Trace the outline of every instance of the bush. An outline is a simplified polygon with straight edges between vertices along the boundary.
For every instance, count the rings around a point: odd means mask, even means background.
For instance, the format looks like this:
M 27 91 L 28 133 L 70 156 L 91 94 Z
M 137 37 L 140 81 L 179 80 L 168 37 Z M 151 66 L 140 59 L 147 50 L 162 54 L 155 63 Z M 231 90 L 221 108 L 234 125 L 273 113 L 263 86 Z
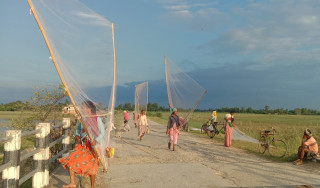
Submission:
M 147 112 L 147 116 L 152 117 L 157 117 L 161 118 L 162 117 L 162 113 L 160 112 Z

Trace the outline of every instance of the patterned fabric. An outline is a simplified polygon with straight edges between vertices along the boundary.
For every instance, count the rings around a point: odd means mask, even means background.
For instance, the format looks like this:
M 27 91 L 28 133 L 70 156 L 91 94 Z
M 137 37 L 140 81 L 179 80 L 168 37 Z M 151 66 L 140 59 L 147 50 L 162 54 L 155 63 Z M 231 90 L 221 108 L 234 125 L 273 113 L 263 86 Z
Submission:
M 99 165 L 99 161 L 97 156 L 96 156 L 94 151 L 89 141 L 87 140 L 83 146 L 81 144 L 77 144 L 73 152 L 70 153 L 69 156 L 60 159 L 59 161 L 65 169 L 69 170 L 70 169 L 75 172 L 75 174 L 86 177 L 97 174 Z

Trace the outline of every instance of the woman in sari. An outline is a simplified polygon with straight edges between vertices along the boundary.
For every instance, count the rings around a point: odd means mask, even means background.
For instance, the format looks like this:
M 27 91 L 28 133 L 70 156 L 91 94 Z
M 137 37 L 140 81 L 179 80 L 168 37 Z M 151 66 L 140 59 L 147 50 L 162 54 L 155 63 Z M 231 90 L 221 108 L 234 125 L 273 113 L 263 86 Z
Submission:
M 234 119 L 234 114 L 232 111 L 230 114 L 226 114 L 225 119 L 226 120 L 225 127 L 225 138 L 224 145 L 227 147 L 231 147 L 232 139 L 232 127 L 234 127 L 233 123 Z
M 178 115 L 177 114 L 178 112 L 176 108 L 172 108 L 171 112 L 172 111 L 168 121 L 167 129 L 166 133 L 169 137 L 168 145 L 168 149 L 171 149 L 171 144 L 173 144 L 173 151 L 175 151 L 175 149 L 177 142 L 179 133 L 180 123 L 180 119 Z
M 141 142 L 143 135 L 144 137 L 145 131 L 145 126 L 148 126 L 147 117 L 146 119 L 145 111 L 143 110 L 141 110 L 141 115 L 140 113 L 138 121 L 139 122 L 139 126 L 138 133 L 139 139 Z
M 94 186 L 95 180 L 95 176 L 98 172 L 99 160 L 97 155 L 92 147 L 99 144 L 104 134 L 104 128 L 103 123 L 100 117 L 97 117 L 96 112 L 96 108 L 93 102 L 89 101 L 82 102 L 82 109 L 85 115 L 84 122 L 92 136 L 92 140 L 90 141 L 87 135 L 85 130 L 80 122 L 78 123 L 75 134 L 76 145 L 73 151 L 66 157 L 59 159 L 64 168 L 68 170 L 70 177 L 70 182 L 68 185 L 64 185 L 63 188 L 76 188 L 75 179 L 75 174 L 86 177 L 90 176 L 91 188 L 95 187 Z

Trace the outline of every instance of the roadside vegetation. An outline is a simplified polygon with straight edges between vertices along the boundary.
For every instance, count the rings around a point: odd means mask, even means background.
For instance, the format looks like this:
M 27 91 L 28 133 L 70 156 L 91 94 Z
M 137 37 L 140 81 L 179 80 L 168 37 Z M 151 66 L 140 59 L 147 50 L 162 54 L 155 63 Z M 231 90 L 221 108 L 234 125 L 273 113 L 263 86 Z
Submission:
M 242 141 L 233 141 L 232 146 L 243 149 L 249 153 L 253 153 L 257 155 L 265 157 L 272 160 L 281 161 L 291 161 L 295 159 L 297 154 L 297 149 L 300 145 L 303 134 L 303 132 L 307 127 L 311 130 L 316 140 L 320 141 L 320 116 L 316 115 L 283 115 L 261 114 L 235 113 L 235 124 L 240 130 L 248 135 L 253 138 L 259 140 L 261 130 L 271 130 L 272 127 L 276 129 L 277 133 L 276 134 L 276 138 L 285 140 L 288 145 L 288 153 L 285 157 L 278 159 L 280 158 L 271 157 L 267 152 L 264 154 L 260 154 L 258 151 L 258 144 L 250 143 Z M 211 112 L 194 112 L 188 124 L 189 128 L 201 128 L 202 124 L 206 122 L 211 117 Z M 149 119 L 153 120 L 161 124 L 166 125 L 169 116 L 169 112 L 148 112 Z M 213 139 L 219 142 L 224 142 L 224 134 L 218 134 Z M 220 112 L 218 115 L 218 121 L 224 121 L 223 119 L 226 113 Z M 200 135 L 200 131 L 190 131 L 196 134 Z M 207 135 L 203 134 L 201 136 L 208 137 L 206 138 L 210 139 Z M 184 114 L 178 113 L 182 116 Z

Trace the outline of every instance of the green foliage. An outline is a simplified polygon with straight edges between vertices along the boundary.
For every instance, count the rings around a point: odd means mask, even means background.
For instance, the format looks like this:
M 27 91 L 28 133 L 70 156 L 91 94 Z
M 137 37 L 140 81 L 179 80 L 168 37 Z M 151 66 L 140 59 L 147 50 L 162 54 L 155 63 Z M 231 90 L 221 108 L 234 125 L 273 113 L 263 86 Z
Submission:
M 241 148 L 249 152 L 266 157 L 272 160 L 283 161 L 291 161 L 297 157 L 297 150 L 301 143 L 303 132 L 308 127 L 312 132 L 316 140 L 320 143 L 320 116 L 316 115 L 291 115 L 259 114 L 237 113 L 235 115 L 235 124 L 241 131 L 254 138 L 259 140 L 261 130 L 270 130 L 273 126 L 276 130 L 276 138 L 284 140 L 288 145 L 288 155 L 281 159 L 271 157 L 267 154 L 263 155 L 259 154 L 257 144 L 250 143 L 241 141 L 233 141 L 233 146 Z M 201 128 L 202 124 L 206 122 L 211 116 L 211 112 L 194 112 L 190 119 L 188 123 L 189 128 L 193 127 L 197 128 Z M 149 118 L 164 125 L 166 125 L 169 116 L 169 112 L 162 112 L 162 117 L 149 116 L 151 117 Z M 224 121 L 224 117 L 227 112 L 218 112 L 218 121 Z M 216 140 L 223 141 L 223 135 L 219 135 L 214 138 Z M 183 112 L 179 112 L 178 115 L 183 116 Z
M 0 111 L 17 111 L 22 110 L 25 106 L 25 105 L 22 101 L 18 100 L 17 101 L 8 103 L 6 104 L 0 104 Z
M 263 108 L 265 109 L 254 109 L 251 107 L 246 108 L 244 107 L 239 108 L 237 107 L 225 107 L 214 109 L 208 108 L 210 109 L 205 110 L 201 110 L 197 109 L 194 111 L 203 112 L 211 111 L 215 110 L 218 112 L 230 112 L 232 111 L 238 113 L 248 113 L 253 114 L 251 113 L 258 114 L 273 114 L 280 115 L 284 114 L 291 115 L 320 115 L 320 112 L 317 110 L 310 109 L 304 108 L 295 108 L 294 110 L 290 110 L 282 108 L 274 109 L 269 109 L 269 106 L 267 105 Z
M 148 103 L 147 110 L 150 111 L 169 111 L 169 108 L 165 108 L 164 106 L 159 106 L 159 104 L 157 103 Z M 134 111 L 135 107 L 135 104 L 132 104 L 128 102 L 124 104 L 120 104 L 114 108 L 117 110 L 123 110 Z
M 152 112 L 148 111 L 147 114 L 148 117 L 157 117 L 162 118 L 162 113 L 160 112 Z
M 22 110 L 19 118 L 13 119 L 11 121 L 11 126 L 15 128 L 23 129 L 33 127 L 36 123 L 48 121 L 49 116 L 54 121 L 62 117 L 61 109 L 67 104 L 59 103 L 63 98 L 67 96 L 67 92 L 65 91 L 63 86 L 61 84 L 50 89 L 46 88 L 48 87 L 42 88 L 35 88 L 33 92 L 33 96 L 28 100 L 26 102 Z M 69 102 L 66 99 L 65 103 Z

